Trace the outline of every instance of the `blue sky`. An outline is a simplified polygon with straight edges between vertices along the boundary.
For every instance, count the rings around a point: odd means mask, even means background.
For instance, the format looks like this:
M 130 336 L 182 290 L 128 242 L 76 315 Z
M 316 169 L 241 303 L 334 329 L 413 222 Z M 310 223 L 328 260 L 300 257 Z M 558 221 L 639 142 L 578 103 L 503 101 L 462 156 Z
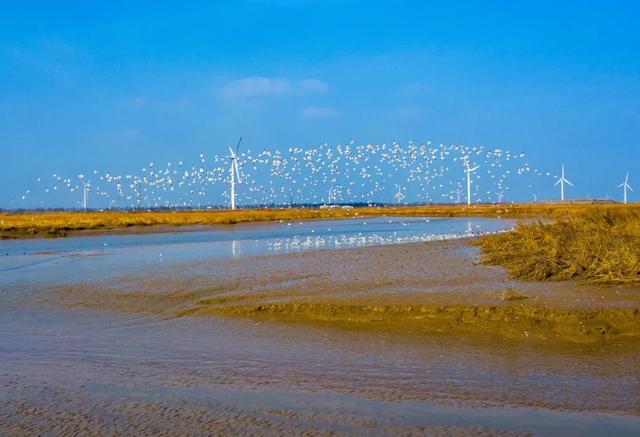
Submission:
M 528 155 L 533 166 L 555 171 L 564 161 L 575 187 L 571 196 L 620 196 L 616 187 L 628 169 L 640 192 L 640 7 L 638 2 L 540 1 L 533 2 L 329 1 L 248 0 L 208 2 L 85 2 L 14 2 L 3 4 L 0 20 L 0 207 L 36 206 L 28 203 L 11 203 L 37 178 L 54 172 L 71 175 L 94 168 L 124 173 L 139 168 L 151 160 L 161 161 L 196 158 L 200 152 L 220 153 L 241 134 L 251 149 L 344 142 L 352 138 L 361 143 L 424 141 L 505 147 Z M 557 196 L 556 189 L 540 187 L 539 197 Z M 525 190 L 514 187 L 513 198 L 529 198 Z

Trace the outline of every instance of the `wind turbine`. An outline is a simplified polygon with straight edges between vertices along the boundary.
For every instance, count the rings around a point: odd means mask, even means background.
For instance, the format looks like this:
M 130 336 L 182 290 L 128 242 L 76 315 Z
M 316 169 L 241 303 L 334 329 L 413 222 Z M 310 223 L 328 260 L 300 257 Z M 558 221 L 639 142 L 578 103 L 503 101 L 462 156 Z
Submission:
M 395 199 L 397 204 L 400 204 L 403 199 L 404 201 L 405 196 L 402 192 L 402 190 L 400 186 L 398 184 L 397 188 L 398 190 L 394 196 Z
M 627 192 L 628 190 L 633 192 L 633 190 L 629 184 L 628 181 L 629 177 L 629 173 L 627 172 L 625 179 L 625 180 L 622 184 L 618 185 L 618 187 L 622 187 L 624 191 L 624 204 L 627 204 Z
M 236 183 L 241 184 L 241 181 L 238 168 L 237 161 L 237 153 L 239 149 L 242 138 L 240 136 L 235 152 L 230 146 L 229 148 L 230 154 L 229 158 L 231 163 L 229 173 L 230 171 L 230 198 L 231 210 L 236 210 L 236 204 L 235 187 Z
M 83 210 L 86 214 L 87 210 L 87 202 L 88 190 L 91 188 L 90 181 L 85 180 L 85 175 L 81 172 L 78 176 L 78 177 L 82 184 L 83 192 Z
M 328 205 L 331 205 L 333 200 L 334 189 L 334 185 L 332 184 L 328 192 Z
M 479 169 L 479 165 L 473 168 L 470 167 L 469 161 L 469 157 L 467 156 L 462 160 L 464 160 L 467 183 L 467 205 L 471 205 L 471 173 Z
M 456 190 L 453 192 L 457 195 L 456 204 L 460 204 L 461 195 L 463 192 L 462 187 L 460 182 L 458 182 L 457 185 Z
M 571 186 L 573 187 L 574 186 L 570 181 L 565 178 L 565 175 L 564 164 L 562 164 L 561 171 L 561 176 L 558 180 L 554 185 L 554 186 L 560 184 L 561 190 L 561 200 L 564 201 L 564 184 L 566 183 Z

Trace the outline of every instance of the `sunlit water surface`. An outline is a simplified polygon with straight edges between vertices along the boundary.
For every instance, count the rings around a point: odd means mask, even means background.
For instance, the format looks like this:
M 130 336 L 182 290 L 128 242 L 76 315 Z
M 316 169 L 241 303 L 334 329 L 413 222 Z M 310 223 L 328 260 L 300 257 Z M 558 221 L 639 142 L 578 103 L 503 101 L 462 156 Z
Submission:
M 31 284 L 61 285 L 90 280 L 96 281 L 148 269 L 151 276 L 155 270 L 166 270 L 175 265 L 212 259 L 287 253 L 308 250 L 344 248 L 459 238 L 477 234 L 503 231 L 513 227 L 513 221 L 481 218 L 474 219 L 446 218 L 377 217 L 358 219 L 255 223 L 220 226 L 213 229 L 159 233 L 87 236 L 53 239 L 0 240 L 0 291 L 4 287 L 25 287 Z

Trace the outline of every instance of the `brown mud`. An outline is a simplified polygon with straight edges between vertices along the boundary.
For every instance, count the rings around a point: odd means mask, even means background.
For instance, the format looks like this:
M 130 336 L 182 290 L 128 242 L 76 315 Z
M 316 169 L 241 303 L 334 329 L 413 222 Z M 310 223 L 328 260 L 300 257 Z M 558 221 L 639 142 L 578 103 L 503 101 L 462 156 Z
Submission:
M 322 250 L 292 254 L 221 260 L 184 266 L 179 274 L 171 273 L 150 279 L 144 275 L 115 278 L 110 284 L 54 288 L 41 300 L 76 307 L 157 314 L 168 317 L 224 315 L 288 322 L 317 324 L 347 328 L 410 332 L 416 334 L 435 334 L 509 337 L 546 341 L 593 342 L 615 339 L 640 339 L 640 288 L 636 286 L 609 286 L 582 284 L 575 282 L 526 282 L 510 279 L 502 268 L 481 265 L 478 249 L 468 246 L 468 240 L 334 250 Z
M 47 286 L 0 295 L 0 349 L 3 353 L 0 369 L 0 435 L 467 435 L 636 435 L 640 427 L 638 320 L 640 290 L 633 286 L 605 286 L 566 282 L 524 282 L 510 279 L 504 269 L 480 264 L 478 248 L 460 240 L 203 261 L 151 269 L 71 286 Z

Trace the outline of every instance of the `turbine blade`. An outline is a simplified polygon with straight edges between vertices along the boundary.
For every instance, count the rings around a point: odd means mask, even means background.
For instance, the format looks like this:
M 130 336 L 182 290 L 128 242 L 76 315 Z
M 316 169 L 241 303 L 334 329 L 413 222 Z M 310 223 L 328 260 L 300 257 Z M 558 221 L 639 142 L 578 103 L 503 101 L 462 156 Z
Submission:
M 573 183 L 572 183 L 568 180 L 565 179 L 565 183 L 566 183 L 571 186 L 574 186 Z
M 631 186 L 627 185 L 627 189 L 628 189 L 633 192 L 634 191 Z
M 242 137 L 240 137 L 238 142 L 237 144 L 236 151 L 236 155 L 238 151 L 242 140 Z
M 555 183 L 554 186 L 556 186 L 562 182 L 562 179 L 558 179 Z

